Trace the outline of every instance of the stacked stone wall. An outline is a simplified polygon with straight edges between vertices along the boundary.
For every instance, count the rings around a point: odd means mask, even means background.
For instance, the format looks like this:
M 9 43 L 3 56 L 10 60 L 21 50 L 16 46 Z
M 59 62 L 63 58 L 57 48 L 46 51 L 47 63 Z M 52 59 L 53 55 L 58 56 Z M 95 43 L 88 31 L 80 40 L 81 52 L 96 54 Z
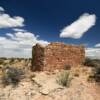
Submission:
M 33 60 L 32 65 L 36 67 L 34 68 L 37 70 L 43 70 L 52 71 L 56 69 L 64 69 L 68 66 L 75 66 L 79 65 L 83 63 L 85 58 L 85 51 L 83 46 L 65 45 L 67 44 L 59 43 L 52 43 L 46 46 L 47 47 L 42 47 L 38 45 L 34 46 L 33 48 L 34 56 L 33 54 L 32 59 L 33 57 L 32 62 Z

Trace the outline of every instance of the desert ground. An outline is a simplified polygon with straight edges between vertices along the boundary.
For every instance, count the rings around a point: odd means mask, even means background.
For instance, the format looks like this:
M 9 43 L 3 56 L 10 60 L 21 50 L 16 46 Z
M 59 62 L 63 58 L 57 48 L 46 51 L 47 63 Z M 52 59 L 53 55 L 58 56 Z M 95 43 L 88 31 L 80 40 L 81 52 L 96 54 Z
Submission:
M 90 76 L 93 72 L 92 71 L 92 67 L 88 67 L 84 65 L 76 66 L 72 67 L 71 69 L 65 70 L 55 70 L 51 72 L 46 71 L 42 71 L 32 72 L 30 69 L 31 63 L 31 59 L 16 59 L 18 58 L 11 60 L 13 59 L 2 59 L 4 58 L 0 59 L 0 69 L 1 69 L 5 66 L 11 66 L 17 68 L 21 68 L 25 71 L 24 78 L 19 81 L 18 85 L 14 86 L 12 84 L 4 86 L 1 81 L 3 80 L 0 80 L 0 100 L 62 100 L 60 99 L 65 100 L 100 100 L 100 87 L 99 83 L 98 83 L 93 80 L 89 80 L 89 74 Z M 68 72 L 70 73 L 71 81 L 70 80 L 66 80 L 71 82 L 69 84 L 68 86 L 64 86 L 58 83 L 57 80 L 59 78 L 58 76 L 62 73 L 66 73 L 64 72 Z M 0 77 L 1 77 L 3 72 L 1 70 Z

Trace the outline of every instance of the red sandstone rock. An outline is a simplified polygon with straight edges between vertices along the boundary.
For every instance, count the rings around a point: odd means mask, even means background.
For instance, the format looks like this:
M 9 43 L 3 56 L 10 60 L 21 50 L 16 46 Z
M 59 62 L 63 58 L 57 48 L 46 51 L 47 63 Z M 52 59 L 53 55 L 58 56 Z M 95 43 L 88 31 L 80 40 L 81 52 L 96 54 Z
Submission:
M 56 42 L 58 43 L 52 43 L 46 46 L 47 47 L 42 47 L 41 45 L 37 44 L 34 46 L 33 45 L 32 54 L 32 70 L 43 71 L 43 70 L 52 71 L 56 69 L 64 69 L 65 67 L 70 65 L 71 66 L 75 66 L 79 65 L 83 63 L 85 58 L 85 50 L 83 46 L 68 45 L 61 43 L 60 43 Z

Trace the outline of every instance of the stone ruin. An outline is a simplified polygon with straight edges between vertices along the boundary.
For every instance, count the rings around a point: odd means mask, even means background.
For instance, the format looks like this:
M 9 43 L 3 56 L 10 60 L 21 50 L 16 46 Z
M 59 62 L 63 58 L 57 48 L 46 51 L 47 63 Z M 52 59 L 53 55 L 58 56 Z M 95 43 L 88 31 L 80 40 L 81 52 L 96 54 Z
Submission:
M 85 59 L 85 50 L 83 46 L 68 45 L 63 43 L 57 42 L 53 43 L 48 44 L 46 47 L 40 46 L 42 45 L 36 44 L 37 45 L 33 46 L 32 51 L 32 70 L 35 71 L 52 71 L 58 69 L 64 69 L 68 66 L 75 66 L 79 65 L 83 63 Z

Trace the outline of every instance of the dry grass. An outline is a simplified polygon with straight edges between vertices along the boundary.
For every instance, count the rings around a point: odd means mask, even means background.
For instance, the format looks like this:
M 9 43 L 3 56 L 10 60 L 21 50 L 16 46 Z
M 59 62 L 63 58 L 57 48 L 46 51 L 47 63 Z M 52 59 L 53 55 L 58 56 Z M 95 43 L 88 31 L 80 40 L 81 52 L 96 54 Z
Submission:
M 58 76 L 56 82 L 57 80 L 57 83 L 63 86 L 69 87 L 72 79 L 71 73 L 68 71 L 65 71 L 61 72 Z
M 19 69 L 12 67 L 5 67 L 3 70 L 3 71 L 1 79 L 2 83 L 4 86 L 9 85 L 15 85 L 13 86 L 17 85 L 18 85 L 18 84 L 23 77 L 21 77 L 25 74 L 24 73 L 21 69 Z

